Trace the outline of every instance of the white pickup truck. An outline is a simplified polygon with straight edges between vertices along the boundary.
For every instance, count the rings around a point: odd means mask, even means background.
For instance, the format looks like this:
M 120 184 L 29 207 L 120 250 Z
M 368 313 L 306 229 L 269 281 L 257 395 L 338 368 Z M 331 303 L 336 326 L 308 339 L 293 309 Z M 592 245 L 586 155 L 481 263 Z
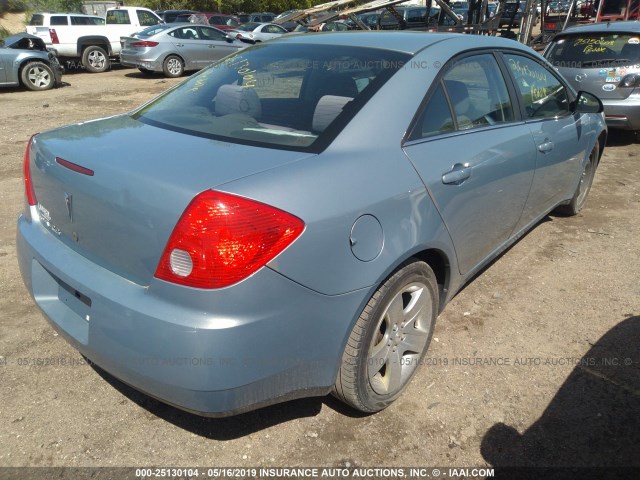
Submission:
M 146 27 L 164 22 L 153 11 L 140 7 L 118 7 L 106 10 L 105 24 L 95 24 L 99 22 L 78 21 L 78 17 L 92 17 L 87 15 L 69 14 L 37 13 L 33 15 L 30 24 L 26 28 L 27 32 L 43 38 L 48 47 L 54 49 L 59 57 L 63 60 L 80 61 L 87 71 L 95 73 L 102 72 L 109 70 L 112 59 L 117 59 L 121 49 L 120 37 L 130 35 Z

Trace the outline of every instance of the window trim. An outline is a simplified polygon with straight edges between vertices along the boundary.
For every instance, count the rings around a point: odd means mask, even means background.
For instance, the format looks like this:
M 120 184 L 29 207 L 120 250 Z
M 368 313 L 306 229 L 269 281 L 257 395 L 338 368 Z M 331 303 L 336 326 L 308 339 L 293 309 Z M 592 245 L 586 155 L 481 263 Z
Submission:
M 498 51 L 485 48 L 481 48 L 464 51 L 448 60 L 437 75 L 420 104 L 410 123 L 402 140 L 401 144 L 403 147 L 452 136 L 463 135 L 476 132 L 504 128 L 519 124 L 524 123 L 524 118 L 522 113 L 520 98 L 514 95 L 518 93 L 515 89 L 514 81 L 510 73 L 504 71 L 504 67 L 497 55 Z M 460 61 L 473 56 L 483 55 L 487 54 L 492 55 L 502 75 L 512 106 L 514 117 L 512 121 L 492 125 L 480 126 L 463 130 L 459 130 L 456 116 L 448 93 L 443 84 L 446 100 L 449 107 L 450 114 L 455 126 L 455 130 L 451 132 L 447 132 L 422 138 L 411 139 L 412 134 L 418 126 L 419 121 L 427 105 L 437 90 L 438 86 L 442 84 L 444 76 Z

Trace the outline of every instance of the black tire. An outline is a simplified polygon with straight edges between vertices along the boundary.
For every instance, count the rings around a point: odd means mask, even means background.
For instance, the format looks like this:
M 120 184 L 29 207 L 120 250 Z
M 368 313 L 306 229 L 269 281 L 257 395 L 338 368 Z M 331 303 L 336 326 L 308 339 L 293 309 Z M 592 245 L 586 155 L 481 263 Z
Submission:
M 165 58 L 163 65 L 163 71 L 165 76 L 170 78 L 174 78 L 181 77 L 184 73 L 184 63 L 182 59 L 176 55 L 170 55 Z
M 389 406 L 404 390 L 415 373 L 429 347 L 438 310 L 439 291 L 435 275 L 425 262 L 414 260 L 406 263 L 382 284 L 369 301 L 353 328 L 344 351 L 333 394 L 342 401 L 363 412 L 377 412 Z
M 558 206 L 556 210 L 559 213 L 569 216 L 573 216 L 579 213 L 586 203 L 587 197 L 593 182 L 599 158 L 599 143 L 597 140 L 581 175 L 580 180 L 571 201 L 567 204 Z
M 92 73 L 101 73 L 110 70 L 110 61 L 107 52 L 101 47 L 93 45 L 85 48 L 82 57 L 82 63 L 86 70 Z
M 31 61 L 22 67 L 21 73 L 20 75 L 22 84 L 27 88 L 34 91 L 41 91 L 50 89 L 55 86 L 55 76 L 51 68 L 46 63 L 38 61 Z
M 149 76 L 153 75 L 154 72 L 151 70 L 150 70 L 143 68 L 138 68 L 139 71 L 145 76 Z

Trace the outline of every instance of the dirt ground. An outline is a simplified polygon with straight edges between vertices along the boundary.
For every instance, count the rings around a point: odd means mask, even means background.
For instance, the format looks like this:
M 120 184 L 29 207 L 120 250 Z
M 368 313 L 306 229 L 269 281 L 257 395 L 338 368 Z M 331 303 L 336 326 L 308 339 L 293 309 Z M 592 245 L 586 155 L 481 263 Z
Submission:
M 469 467 L 519 465 L 599 466 L 640 465 L 640 281 L 640 149 L 631 136 L 612 132 L 584 212 L 575 218 L 550 216 L 483 272 L 450 303 L 440 317 L 426 363 L 403 396 L 389 409 L 371 416 L 357 415 L 330 397 L 294 401 L 227 419 L 207 419 L 188 414 L 146 397 L 81 361 L 80 355 L 49 327 L 22 285 L 16 261 L 15 224 L 23 205 L 22 166 L 25 144 L 32 133 L 65 124 L 123 112 L 146 101 L 177 82 L 160 77 L 144 78 L 134 70 L 117 68 L 105 74 L 67 73 L 64 87 L 44 93 L 18 89 L 0 89 L 0 462 L 0 466 L 407 466 Z M 37 359 L 64 359 L 68 365 L 38 365 Z

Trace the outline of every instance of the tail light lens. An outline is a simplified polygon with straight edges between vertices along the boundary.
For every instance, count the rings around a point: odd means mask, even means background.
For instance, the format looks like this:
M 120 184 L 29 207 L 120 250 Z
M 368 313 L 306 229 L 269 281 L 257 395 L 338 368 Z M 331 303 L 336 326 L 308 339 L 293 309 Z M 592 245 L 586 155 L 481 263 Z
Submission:
M 25 192 L 27 201 L 30 206 L 35 206 L 37 202 L 33 185 L 31 177 L 30 166 L 30 151 L 33 140 L 35 136 L 34 134 L 30 139 L 27 146 L 25 151 L 24 158 L 23 172 L 24 176 Z
M 304 222 L 291 214 L 265 204 L 231 194 L 209 190 L 198 194 L 184 211 L 166 245 L 155 274 L 157 278 L 182 285 L 199 288 L 222 288 L 241 281 L 261 268 L 274 258 L 298 238 L 304 229 Z
M 50 39 L 51 37 L 52 44 L 58 44 L 60 43 L 55 29 L 49 29 Z
M 138 47 L 153 47 L 157 46 L 160 42 L 150 41 L 139 41 L 131 43 L 131 46 Z
M 640 87 L 640 74 L 628 74 L 623 77 L 620 82 L 618 86 L 624 88 L 631 88 Z

